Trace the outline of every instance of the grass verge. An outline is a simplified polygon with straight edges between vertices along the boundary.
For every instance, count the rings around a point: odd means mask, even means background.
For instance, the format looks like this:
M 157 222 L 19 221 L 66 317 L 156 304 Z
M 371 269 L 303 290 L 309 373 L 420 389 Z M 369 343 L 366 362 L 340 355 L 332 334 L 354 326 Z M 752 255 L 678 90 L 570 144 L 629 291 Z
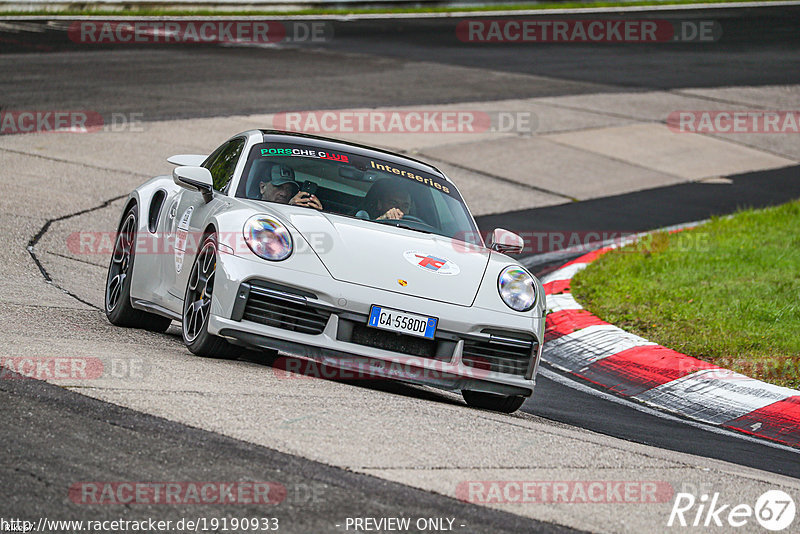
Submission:
M 314 8 L 294 10 L 266 9 L 217 10 L 201 9 L 140 9 L 135 7 L 118 10 L 95 8 L 54 10 L 16 11 L 0 12 L 0 19 L 4 16 L 92 16 L 104 17 L 125 16 L 271 16 L 316 15 L 386 14 L 409 13 L 435 13 L 501 11 L 530 11 L 552 9 L 565 9 L 654 6 L 680 6 L 696 4 L 745 3 L 755 0 L 633 0 L 631 1 L 576 1 L 486 5 L 470 6 L 434 6 L 374 8 Z M 785 0 L 758 0 L 764 3 L 779 2 Z
M 573 296 L 587 309 L 604 320 L 666 347 L 773 384 L 800 389 L 800 204 L 800 200 L 773 208 L 741 211 L 730 217 L 716 218 L 698 228 L 672 234 L 656 233 L 633 245 L 605 254 L 576 276 L 571 283 Z

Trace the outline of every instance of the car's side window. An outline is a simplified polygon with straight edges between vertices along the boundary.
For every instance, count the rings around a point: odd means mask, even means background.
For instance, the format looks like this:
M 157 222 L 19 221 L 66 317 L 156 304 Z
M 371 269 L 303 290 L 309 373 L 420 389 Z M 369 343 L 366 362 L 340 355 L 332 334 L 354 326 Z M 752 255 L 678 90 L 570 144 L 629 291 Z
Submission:
M 233 176 L 236 165 L 245 143 L 245 139 L 241 138 L 237 138 L 228 142 L 220 147 L 204 162 L 203 167 L 207 168 L 211 173 L 213 181 L 214 190 L 223 191 L 229 183 Z

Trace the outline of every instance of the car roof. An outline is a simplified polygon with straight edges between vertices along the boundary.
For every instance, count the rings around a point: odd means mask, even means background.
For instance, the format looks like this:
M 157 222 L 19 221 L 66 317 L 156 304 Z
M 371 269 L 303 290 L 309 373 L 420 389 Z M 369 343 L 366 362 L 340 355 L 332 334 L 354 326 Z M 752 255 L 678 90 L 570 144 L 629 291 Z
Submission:
M 351 153 L 360 156 L 371 157 L 436 175 L 452 183 L 440 170 L 431 165 L 413 158 L 388 151 L 355 143 L 314 135 L 276 130 L 263 129 L 259 130 L 264 135 L 264 142 L 301 142 L 329 150 L 338 150 Z

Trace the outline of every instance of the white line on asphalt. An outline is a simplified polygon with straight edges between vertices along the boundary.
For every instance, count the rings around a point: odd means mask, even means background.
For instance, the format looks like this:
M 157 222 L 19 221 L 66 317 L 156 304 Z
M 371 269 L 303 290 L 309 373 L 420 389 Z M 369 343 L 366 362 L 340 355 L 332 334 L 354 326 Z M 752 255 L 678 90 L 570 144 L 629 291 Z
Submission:
M 0 12 L 0 20 L 103 20 L 189 20 L 200 17 L 206 20 L 248 20 L 255 19 L 262 20 L 268 17 L 273 20 L 328 20 L 351 21 L 362 19 L 393 19 L 406 18 L 410 19 L 463 18 L 469 17 L 478 18 L 505 16 L 535 16 L 606 13 L 664 11 L 718 10 L 727 9 L 794 6 L 800 5 L 800 1 L 737 2 L 706 4 L 676 4 L 641 6 L 628 6 L 585 8 L 568 8 L 533 10 L 478 11 L 430 13 L 415 12 L 411 13 L 338 14 L 300 15 L 238 15 L 216 16 L 212 15 L 160 16 L 89 15 L 73 16 L 66 15 L 4 16 Z
M 638 411 L 664 419 L 681 423 L 714 433 L 736 438 L 790 452 L 800 454 L 800 450 L 784 445 L 752 437 L 746 434 L 730 431 L 717 427 L 677 417 L 610 394 L 587 386 L 540 365 L 538 373 L 546 378 L 570 388 L 634 409 Z

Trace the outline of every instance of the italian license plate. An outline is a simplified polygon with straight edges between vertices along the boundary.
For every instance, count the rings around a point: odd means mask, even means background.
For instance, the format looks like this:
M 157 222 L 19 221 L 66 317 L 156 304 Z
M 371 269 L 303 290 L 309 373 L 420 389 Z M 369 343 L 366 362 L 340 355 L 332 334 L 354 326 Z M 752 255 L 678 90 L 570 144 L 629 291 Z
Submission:
M 429 317 L 373 305 L 370 312 L 368 326 L 381 329 L 421 337 L 429 339 L 433 339 L 436 328 L 438 322 L 437 318 Z

